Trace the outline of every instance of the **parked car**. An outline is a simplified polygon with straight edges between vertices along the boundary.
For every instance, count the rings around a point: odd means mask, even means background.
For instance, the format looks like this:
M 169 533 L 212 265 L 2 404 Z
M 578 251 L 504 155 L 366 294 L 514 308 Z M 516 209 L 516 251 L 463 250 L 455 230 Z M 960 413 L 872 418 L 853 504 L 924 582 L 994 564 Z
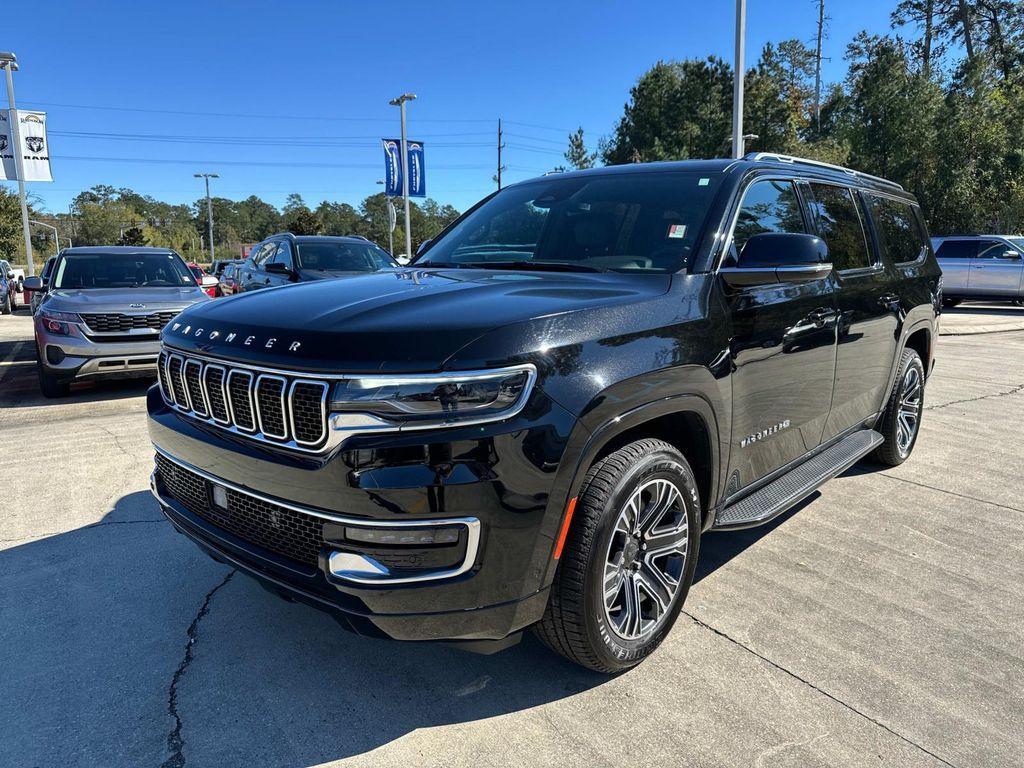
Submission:
M 219 279 L 227 266 L 233 264 L 241 263 L 245 259 L 220 259 L 212 262 L 210 273 Z
M 212 298 L 216 298 L 218 294 L 217 292 L 218 288 L 219 280 L 204 270 L 202 267 L 195 263 L 188 263 L 188 268 L 194 277 L 197 283 L 206 294 Z
M 1018 305 L 1024 304 L 1024 236 L 990 235 L 964 235 L 932 238 L 932 244 L 943 273 L 943 298 L 946 306 L 955 306 L 964 300 L 996 302 L 1012 302 Z
M 13 274 L 13 278 L 17 285 L 17 289 L 18 293 L 22 293 L 25 276 L 24 269 L 14 267 L 9 261 L 0 259 L 0 271 L 5 275 L 9 273 Z
M 15 307 L 13 296 L 17 286 L 16 282 L 12 275 L 0 270 L 0 314 L 11 314 Z
M 304 236 L 282 233 L 273 236 L 255 246 L 238 272 L 239 291 L 247 291 L 269 287 L 396 268 L 398 264 L 383 250 L 363 237 Z
M 767 523 L 867 454 L 886 466 L 908 459 L 920 434 L 926 380 L 933 367 L 941 279 L 917 201 L 896 183 L 831 165 L 778 155 L 754 154 L 742 160 L 634 164 L 553 175 L 506 187 L 466 213 L 421 251 L 411 268 L 242 295 L 217 306 L 191 306 L 165 330 L 159 382 L 148 394 L 149 431 L 157 452 L 152 488 L 167 518 L 204 550 L 283 595 L 328 610 L 350 627 L 395 639 L 509 644 L 529 626 L 553 649 L 587 668 L 613 673 L 637 664 L 659 645 L 679 614 L 696 567 L 700 535 Z
M 232 295 L 238 291 L 238 280 L 237 273 L 241 266 L 241 263 L 232 263 L 226 265 L 219 278 L 218 295 L 223 296 L 228 296 Z
M 47 259 L 40 273 L 41 290 L 37 291 L 28 292 L 31 311 L 34 315 L 45 295 L 56 256 Z
M 22 291 L 22 287 L 11 264 L 4 260 L 0 260 L 0 313 L 5 314 L 11 314 L 17 307 Z
M 186 306 L 208 299 L 179 255 L 168 249 L 106 246 L 65 248 L 58 256 L 34 320 L 39 382 L 44 396 L 55 397 L 67 394 L 72 380 L 156 376 L 161 329 Z M 28 277 L 25 282 L 26 290 L 34 293 L 44 291 L 41 277 Z

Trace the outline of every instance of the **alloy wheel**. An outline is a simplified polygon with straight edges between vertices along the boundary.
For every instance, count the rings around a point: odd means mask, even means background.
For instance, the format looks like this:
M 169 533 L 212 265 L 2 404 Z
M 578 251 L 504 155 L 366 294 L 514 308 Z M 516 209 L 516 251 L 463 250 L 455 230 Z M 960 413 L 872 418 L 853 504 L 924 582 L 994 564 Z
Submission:
M 604 569 L 604 604 L 606 617 L 612 630 L 624 640 L 638 640 L 653 633 L 668 614 L 674 598 L 679 589 L 686 563 L 688 539 L 687 510 L 682 491 L 672 480 L 659 478 L 647 481 L 633 492 L 619 513 L 609 544 Z
M 919 427 L 922 407 L 923 383 L 921 373 L 918 367 L 911 365 L 906 370 L 902 384 L 897 413 L 897 447 L 901 455 L 905 456 L 909 452 Z

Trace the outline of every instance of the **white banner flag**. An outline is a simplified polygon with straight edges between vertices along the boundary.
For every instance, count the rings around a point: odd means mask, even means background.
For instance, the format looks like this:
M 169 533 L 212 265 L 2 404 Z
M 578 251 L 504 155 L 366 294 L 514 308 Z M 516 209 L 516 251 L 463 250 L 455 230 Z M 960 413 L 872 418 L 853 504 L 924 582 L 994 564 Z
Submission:
M 18 116 L 25 176 L 24 181 L 52 181 L 49 159 L 49 148 L 45 128 L 46 114 L 42 112 L 15 110 Z M 18 179 L 14 152 L 15 150 L 11 120 L 11 110 L 0 110 L 0 168 L 0 180 L 14 181 Z

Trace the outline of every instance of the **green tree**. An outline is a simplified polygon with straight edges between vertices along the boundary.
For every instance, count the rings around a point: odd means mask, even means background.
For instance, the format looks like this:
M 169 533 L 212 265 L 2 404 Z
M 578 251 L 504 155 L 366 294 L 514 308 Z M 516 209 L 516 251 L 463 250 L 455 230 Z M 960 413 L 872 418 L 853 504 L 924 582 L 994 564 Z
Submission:
M 564 155 L 566 160 L 572 168 L 579 170 L 593 168 L 598 155 L 588 151 L 584 139 L 584 130 L 580 126 L 576 131 L 570 134 L 568 140 L 568 148 Z
M 316 209 L 315 213 L 322 224 L 323 235 L 341 236 L 350 235 L 357 232 L 360 220 L 360 214 L 354 207 L 347 203 L 330 202 L 324 199 Z
M 147 245 L 148 241 L 143 232 L 142 228 L 134 226 L 124 230 L 118 241 L 118 245 L 125 246 L 133 246 L 138 247 Z
M 13 262 L 22 234 L 21 230 L 20 207 L 18 197 L 4 187 L 0 187 L 0 257 Z

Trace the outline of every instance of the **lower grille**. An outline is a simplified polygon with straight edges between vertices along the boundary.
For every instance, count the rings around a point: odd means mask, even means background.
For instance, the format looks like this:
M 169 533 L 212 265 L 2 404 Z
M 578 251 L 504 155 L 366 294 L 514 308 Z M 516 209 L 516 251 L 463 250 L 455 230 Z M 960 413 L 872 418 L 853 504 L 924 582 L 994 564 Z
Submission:
M 156 464 L 158 480 L 167 496 L 179 502 L 190 512 L 232 535 L 272 553 L 309 566 L 317 567 L 319 554 L 324 542 L 322 520 L 226 487 L 227 508 L 213 505 L 212 482 L 201 476 L 171 461 L 161 454 L 156 454 Z

